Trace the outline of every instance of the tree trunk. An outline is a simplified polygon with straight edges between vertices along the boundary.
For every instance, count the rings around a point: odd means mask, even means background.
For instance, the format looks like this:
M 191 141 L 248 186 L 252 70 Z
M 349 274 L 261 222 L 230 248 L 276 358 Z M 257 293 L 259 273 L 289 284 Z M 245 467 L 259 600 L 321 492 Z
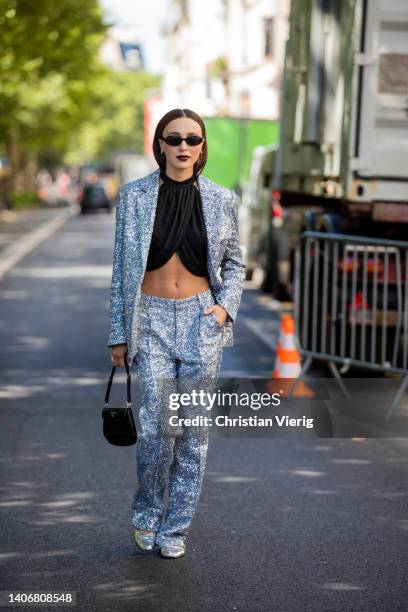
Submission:
M 11 190 L 17 192 L 22 191 L 23 187 L 21 183 L 21 152 L 19 144 L 19 131 L 18 126 L 12 125 L 10 129 L 9 156 L 12 171 L 11 180 Z
M 25 191 L 36 191 L 37 183 L 38 163 L 38 159 L 37 152 L 32 150 L 26 151 L 25 160 L 25 170 L 23 178 L 24 186 Z

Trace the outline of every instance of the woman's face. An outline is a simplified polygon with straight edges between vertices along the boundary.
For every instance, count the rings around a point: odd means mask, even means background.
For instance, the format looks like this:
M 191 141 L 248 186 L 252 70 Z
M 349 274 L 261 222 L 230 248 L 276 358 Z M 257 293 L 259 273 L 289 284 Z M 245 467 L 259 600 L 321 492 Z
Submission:
M 188 146 L 184 139 L 178 146 L 171 146 L 159 137 L 160 146 L 166 157 L 166 173 L 169 169 L 174 171 L 178 174 L 184 174 L 187 176 L 191 176 L 193 172 L 193 167 L 199 157 L 205 141 L 196 146 Z M 203 137 L 201 126 L 197 122 L 190 118 L 186 117 L 182 117 L 173 120 L 167 124 L 163 131 L 164 138 L 171 134 L 175 134 L 182 137 L 186 137 L 193 134 L 198 136 Z M 179 159 L 179 156 L 184 156 L 188 159 Z

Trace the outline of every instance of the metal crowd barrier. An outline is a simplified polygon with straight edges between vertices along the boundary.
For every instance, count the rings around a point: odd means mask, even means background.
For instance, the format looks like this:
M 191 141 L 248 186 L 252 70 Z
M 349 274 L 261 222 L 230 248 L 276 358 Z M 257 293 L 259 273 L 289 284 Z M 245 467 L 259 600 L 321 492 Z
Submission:
M 295 315 L 296 329 L 301 353 L 306 359 L 303 365 L 301 376 L 305 374 L 314 359 L 326 361 L 347 397 L 348 394 L 341 376 L 350 366 L 370 368 L 376 371 L 401 373 L 403 378 L 385 418 L 389 419 L 397 406 L 408 384 L 408 242 L 317 232 L 306 232 L 301 235 L 295 254 Z

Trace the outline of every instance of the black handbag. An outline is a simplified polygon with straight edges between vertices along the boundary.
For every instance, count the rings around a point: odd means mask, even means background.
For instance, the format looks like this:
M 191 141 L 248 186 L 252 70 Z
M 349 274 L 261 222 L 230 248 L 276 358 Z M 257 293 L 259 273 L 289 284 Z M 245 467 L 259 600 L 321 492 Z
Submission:
M 116 366 L 113 366 L 109 379 L 105 399 L 105 404 L 102 412 L 103 424 L 103 433 L 108 442 L 114 445 L 127 446 L 134 444 L 137 439 L 137 432 L 131 407 L 131 378 L 128 365 L 125 358 L 125 365 L 127 373 L 127 399 L 126 406 L 121 406 L 109 407 L 109 397 Z

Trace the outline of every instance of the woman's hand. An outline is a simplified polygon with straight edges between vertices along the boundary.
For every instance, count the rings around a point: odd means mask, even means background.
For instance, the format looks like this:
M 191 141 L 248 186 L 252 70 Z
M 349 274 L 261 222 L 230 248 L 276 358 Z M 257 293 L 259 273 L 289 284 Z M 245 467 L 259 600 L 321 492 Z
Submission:
M 125 367 L 125 357 L 129 368 L 130 364 L 129 359 L 127 353 L 127 343 L 115 345 L 111 347 L 111 361 L 113 366 L 120 367 Z
M 217 321 L 221 328 L 223 326 L 228 316 L 227 312 L 224 308 L 217 304 L 214 305 L 209 307 L 203 312 L 207 315 L 214 311 L 214 315 Z

